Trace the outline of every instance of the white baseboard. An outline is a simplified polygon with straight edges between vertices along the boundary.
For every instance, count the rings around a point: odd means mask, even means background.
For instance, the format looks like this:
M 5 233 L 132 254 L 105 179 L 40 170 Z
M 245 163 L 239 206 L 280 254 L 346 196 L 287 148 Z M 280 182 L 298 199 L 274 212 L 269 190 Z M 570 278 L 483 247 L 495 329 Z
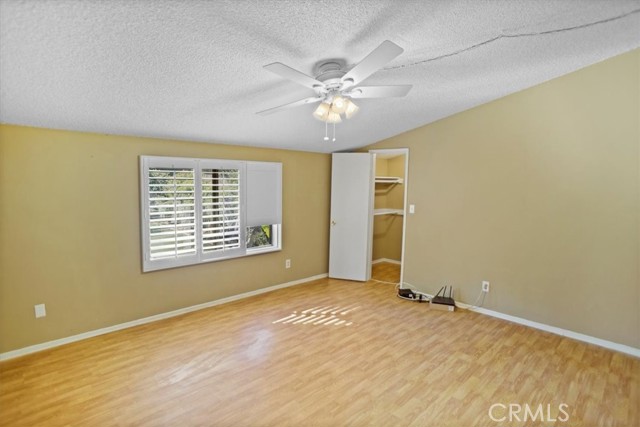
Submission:
M 640 349 L 606 340 L 583 334 L 557 327 L 514 316 L 491 310 L 480 307 L 474 307 L 468 304 L 457 301 L 455 303 L 457 307 L 493 317 L 552 333 L 558 335 L 563 336 L 627 354 L 635 357 L 640 358 Z M 414 286 L 405 282 L 404 284 L 414 288 Z M 433 298 L 433 295 L 425 294 L 429 298 Z
M 256 290 L 183 308 L 135 320 L 79 334 L 34 345 L 3 353 L 0 353 L 0 361 L 10 359 L 63 345 L 112 332 L 148 323 L 177 316 L 188 313 L 242 299 L 284 288 L 302 284 L 328 277 L 328 274 L 325 273 Z
M 375 260 L 374 261 L 373 259 L 372 264 L 376 264 L 384 262 L 399 265 L 401 265 L 401 261 L 394 260 L 386 258 L 380 258 Z

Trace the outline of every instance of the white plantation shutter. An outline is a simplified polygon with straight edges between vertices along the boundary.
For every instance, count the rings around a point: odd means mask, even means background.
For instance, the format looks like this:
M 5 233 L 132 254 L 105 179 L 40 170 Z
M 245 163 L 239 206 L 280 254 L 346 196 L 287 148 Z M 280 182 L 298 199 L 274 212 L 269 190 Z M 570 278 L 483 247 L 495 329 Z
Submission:
M 241 170 L 239 165 L 235 167 L 203 167 L 201 171 L 202 205 L 202 251 L 204 256 L 229 256 L 244 249 L 242 244 L 244 233 L 241 214 Z
M 143 270 L 148 271 L 156 269 L 189 264 L 198 261 L 197 249 L 198 233 L 196 177 L 197 162 L 192 159 L 175 159 L 159 157 L 141 157 L 142 205 Z
M 193 169 L 150 168 L 148 173 L 149 185 L 149 256 L 150 260 L 196 254 L 196 226 L 195 203 L 195 178 Z

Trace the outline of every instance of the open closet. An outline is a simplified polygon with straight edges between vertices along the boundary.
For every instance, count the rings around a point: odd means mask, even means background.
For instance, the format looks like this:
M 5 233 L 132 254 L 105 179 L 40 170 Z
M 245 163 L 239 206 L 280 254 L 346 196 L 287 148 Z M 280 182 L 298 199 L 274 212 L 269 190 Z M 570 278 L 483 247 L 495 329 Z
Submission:
M 334 153 L 332 159 L 331 215 L 330 236 L 329 277 L 360 281 L 374 280 L 401 284 L 403 276 L 404 241 L 406 222 L 406 211 L 408 164 L 408 149 L 386 149 L 382 150 L 372 150 L 368 153 Z M 375 276 L 379 272 L 383 274 L 379 277 Z
M 374 152 L 375 158 L 374 197 L 373 222 L 372 257 L 372 279 L 400 283 L 400 269 L 397 267 L 385 268 L 389 265 L 402 265 L 405 197 L 405 183 L 406 157 L 405 153 L 394 151 L 388 152 Z

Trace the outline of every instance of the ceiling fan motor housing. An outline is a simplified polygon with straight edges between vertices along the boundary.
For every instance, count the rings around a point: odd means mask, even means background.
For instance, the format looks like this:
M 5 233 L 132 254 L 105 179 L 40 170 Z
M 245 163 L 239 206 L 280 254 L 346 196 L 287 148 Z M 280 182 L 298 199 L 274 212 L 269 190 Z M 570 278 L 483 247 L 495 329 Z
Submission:
M 342 78 L 347 72 L 345 69 L 346 61 L 341 59 L 329 59 L 317 62 L 314 66 L 313 71 L 316 79 L 324 84 L 324 87 L 318 87 L 319 93 L 324 93 L 332 91 L 339 90 L 342 85 Z

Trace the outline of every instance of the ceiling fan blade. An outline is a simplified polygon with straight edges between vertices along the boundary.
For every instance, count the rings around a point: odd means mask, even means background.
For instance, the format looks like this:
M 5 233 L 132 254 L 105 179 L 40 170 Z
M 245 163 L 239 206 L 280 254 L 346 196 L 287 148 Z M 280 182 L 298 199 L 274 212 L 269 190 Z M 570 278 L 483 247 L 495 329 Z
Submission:
M 391 85 L 387 86 L 361 86 L 356 88 L 345 94 L 353 98 L 375 98 L 398 97 L 404 97 L 411 89 L 413 85 Z
M 296 107 L 307 104 L 315 103 L 324 100 L 324 97 L 310 97 L 297 101 L 272 108 L 255 113 L 263 116 L 267 115 L 281 111 L 287 109 Z
M 285 65 L 281 63 L 277 62 L 270 64 L 266 65 L 262 68 L 264 68 L 287 79 L 288 79 L 304 86 L 315 90 L 316 89 L 324 87 L 323 83 L 303 73 Z
M 404 50 L 393 42 L 387 40 L 382 43 L 346 74 L 342 78 L 343 88 L 345 88 L 356 85 L 364 80 L 372 74 L 380 69 L 387 63 L 401 54 Z

